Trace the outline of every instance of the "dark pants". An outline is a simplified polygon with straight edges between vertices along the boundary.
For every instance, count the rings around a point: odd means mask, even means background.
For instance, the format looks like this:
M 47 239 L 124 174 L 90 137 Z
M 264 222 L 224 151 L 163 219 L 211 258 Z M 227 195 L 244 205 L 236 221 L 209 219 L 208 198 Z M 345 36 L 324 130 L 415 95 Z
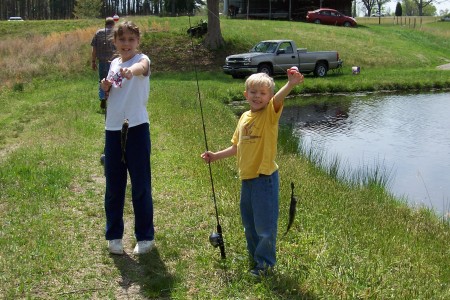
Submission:
M 149 124 L 145 123 L 134 127 L 129 127 L 126 146 L 125 164 L 121 161 L 122 157 L 121 144 L 121 131 L 106 131 L 105 156 L 105 166 L 106 184 L 105 201 L 106 223 L 106 231 L 105 236 L 107 240 L 118 239 L 122 239 L 124 231 L 124 225 L 123 216 L 126 186 L 127 184 L 127 170 L 130 176 L 132 191 L 132 198 L 135 220 L 135 236 L 137 241 L 150 240 L 154 240 L 153 210 L 153 206 L 151 186 L 151 175 L 150 158 L 151 146 Z
M 107 77 L 109 70 L 110 66 L 110 62 L 100 62 L 98 63 L 99 81 L 99 93 L 98 91 L 99 98 L 100 100 L 105 99 L 106 99 L 105 92 L 101 89 L 100 85 L 100 81 L 105 78 Z

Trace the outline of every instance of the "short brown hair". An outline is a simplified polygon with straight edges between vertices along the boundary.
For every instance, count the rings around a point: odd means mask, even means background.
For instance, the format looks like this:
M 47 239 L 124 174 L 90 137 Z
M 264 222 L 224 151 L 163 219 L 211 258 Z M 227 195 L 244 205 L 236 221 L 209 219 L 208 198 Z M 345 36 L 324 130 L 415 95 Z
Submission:
M 139 38 L 140 38 L 140 34 L 139 27 L 132 22 L 130 21 L 125 21 L 123 22 L 117 26 L 114 32 L 114 39 L 123 35 L 123 31 L 126 29 L 130 31 L 134 34 Z

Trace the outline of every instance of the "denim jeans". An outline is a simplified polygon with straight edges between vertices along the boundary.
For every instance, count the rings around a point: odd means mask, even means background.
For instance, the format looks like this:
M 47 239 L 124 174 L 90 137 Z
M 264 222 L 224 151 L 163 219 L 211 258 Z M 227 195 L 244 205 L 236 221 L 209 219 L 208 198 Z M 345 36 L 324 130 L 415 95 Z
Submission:
M 100 85 L 100 81 L 105 78 L 107 77 L 109 70 L 110 66 L 110 62 L 100 62 L 98 63 L 99 81 L 99 91 L 98 93 L 100 101 L 102 99 L 106 99 L 105 92 L 101 89 Z
M 154 239 L 153 208 L 151 185 L 150 150 L 151 146 L 149 124 L 145 123 L 134 127 L 130 127 L 127 136 L 125 163 L 121 161 L 122 156 L 121 145 L 121 131 L 106 131 L 105 156 L 105 163 L 106 187 L 105 197 L 106 229 L 105 236 L 107 240 L 118 239 L 122 239 L 124 231 L 124 225 L 123 216 L 125 196 L 127 181 L 127 170 L 130 176 L 132 192 L 132 201 L 135 219 L 135 236 L 138 241 Z
M 257 269 L 264 269 L 275 266 L 276 260 L 276 244 L 279 202 L 279 176 L 277 170 L 271 175 L 261 175 L 256 178 L 242 181 L 240 205 L 242 221 L 244 227 L 248 250 L 250 255 L 254 260 Z

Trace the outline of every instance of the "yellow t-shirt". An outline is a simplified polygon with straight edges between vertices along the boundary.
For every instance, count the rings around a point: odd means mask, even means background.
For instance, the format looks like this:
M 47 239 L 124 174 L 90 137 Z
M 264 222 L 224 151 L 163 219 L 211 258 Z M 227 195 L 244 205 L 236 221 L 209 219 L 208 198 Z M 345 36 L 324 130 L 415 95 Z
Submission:
M 241 180 L 256 178 L 261 174 L 270 175 L 279 168 L 275 161 L 277 150 L 278 128 L 278 123 L 283 107 L 276 113 L 274 109 L 272 97 L 266 108 L 257 112 L 248 111 L 242 114 L 238 123 L 231 142 L 237 146 L 237 161 L 239 172 L 239 176 Z

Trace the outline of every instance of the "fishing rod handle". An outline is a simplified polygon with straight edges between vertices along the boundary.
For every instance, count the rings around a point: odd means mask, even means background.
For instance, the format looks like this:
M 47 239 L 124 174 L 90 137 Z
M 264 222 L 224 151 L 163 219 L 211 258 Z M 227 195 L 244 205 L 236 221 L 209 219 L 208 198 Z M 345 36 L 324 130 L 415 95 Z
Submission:
M 221 257 L 222 259 L 226 259 L 225 248 L 222 240 L 222 244 L 220 246 Z
M 218 223 L 217 226 L 217 230 L 219 237 L 219 246 L 221 254 L 221 258 L 224 259 L 226 258 L 224 242 L 222 234 L 222 229 L 220 223 Z

